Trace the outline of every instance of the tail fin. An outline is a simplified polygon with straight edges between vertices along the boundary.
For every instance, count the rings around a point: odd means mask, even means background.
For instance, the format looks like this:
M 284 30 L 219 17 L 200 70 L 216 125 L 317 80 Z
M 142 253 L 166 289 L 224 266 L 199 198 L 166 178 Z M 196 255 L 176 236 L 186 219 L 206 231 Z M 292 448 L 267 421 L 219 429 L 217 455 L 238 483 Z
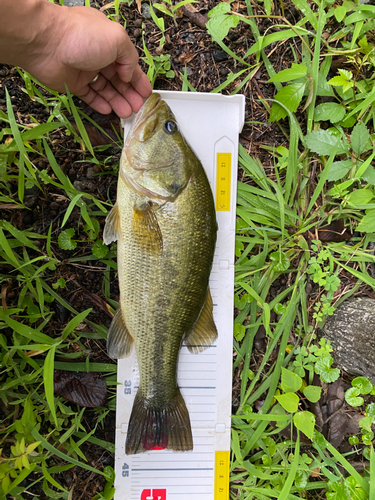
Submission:
M 193 449 L 193 444 L 189 414 L 184 400 L 178 388 L 177 393 L 175 397 L 163 407 L 155 407 L 148 404 L 139 391 L 135 398 L 129 424 L 126 442 L 126 455 L 135 454 L 156 449 L 170 449 L 176 451 L 187 451 Z

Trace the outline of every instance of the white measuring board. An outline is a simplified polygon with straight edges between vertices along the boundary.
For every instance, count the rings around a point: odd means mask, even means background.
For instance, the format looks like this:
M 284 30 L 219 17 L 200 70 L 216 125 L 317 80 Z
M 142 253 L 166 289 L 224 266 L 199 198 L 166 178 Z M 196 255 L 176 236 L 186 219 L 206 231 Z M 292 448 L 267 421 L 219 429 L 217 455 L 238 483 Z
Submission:
M 127 358 L 118 361 L 117 414 L 116 416 L 115 500 L 229 500 L 229 463 L 232 385 L 234 258 L 238 151 L 238 136 L 244 124 L 245 97 L 241 95 L 231 96 L 204 93 L 157 91 L 172 109 L 180 129 L 206 170 L 214 194 L 218 227 L 218 236 L 210 282 L 210 287 L 214 305 L 213 314 L 218 331 L 218 338 L 215 344 L 198 354 L 191 354 L 182 344 L 178 365 L 178 382 L 190 415 L 194 447 L 191 452 L 175 452 L 168 450 L 155 450 L 145 453 L 127 456 L 125 452 L 126 433 L 134 398 L 139 385 L 139 375 L 135 351 Z M 130 129 L 132 118 L 122 120 L 125 136 Z

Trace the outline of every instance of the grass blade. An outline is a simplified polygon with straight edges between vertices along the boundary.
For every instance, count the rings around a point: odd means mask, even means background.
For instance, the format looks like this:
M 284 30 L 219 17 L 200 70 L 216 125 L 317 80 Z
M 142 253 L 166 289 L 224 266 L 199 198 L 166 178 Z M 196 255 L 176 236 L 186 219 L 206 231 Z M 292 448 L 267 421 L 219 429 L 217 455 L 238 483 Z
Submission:
M 49 351 L 46 357 L 44 364 L 43 374 L 44 384 L 46 399 L 52 415 L 56 427 L 58 427 L 54 395 L 54 367 L 55 345 Z

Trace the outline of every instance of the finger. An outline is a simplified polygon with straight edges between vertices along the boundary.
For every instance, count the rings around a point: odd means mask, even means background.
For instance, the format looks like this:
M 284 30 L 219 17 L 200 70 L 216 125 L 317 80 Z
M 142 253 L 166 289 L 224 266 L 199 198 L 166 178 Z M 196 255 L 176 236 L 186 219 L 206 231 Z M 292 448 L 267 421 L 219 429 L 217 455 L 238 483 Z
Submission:
M 94 82 L 90 84 L 90 88 L 95 91 L 98 95 L 108 103 L 116 114 L 122 118 L 126 118 L 130 116 L 133 111 L 131 103 L 125 96 L 118 92 L 116 88 L 112 84 L 103 74 L 99 74 L 98 79 Z M 141 100 L 142 99 L 137 92 L 135 96 L 131 93 L 125 91 L 124 94 L 128 94 L 131 100 L 135 100 L 137 95 Z M 129 85 L 124 83 L 123 83 L 123 85 Z M 101 73 L 103 73 L 103 69 Z
M 114 65 L 110 65 L 105 68 L 101 70 L 101 74 L 109 81 L 110 81 L 112 86 L 129 104 L 133 112 L 137 112 L 143 104 L 143 99 L 141 95 L 134 89 L 130 83 L 126 83 L 122 81 L 117 73 Z M 99 91 L 97 87 L 92 85 L 95 90 Z
M 121 79 L 125 82 L 130 82 L 132 78 L 134 70 L 138 66 L 139 56 L 137 51 L 135 47 L 131 42 L 126 32 L 126 43 L 120 44 L 120 50 L 116 59 L 116 70 L 119 74 Z
M 144 98 L 148 98 L 152 91 L 152 87 L 150 82 L 147 76 L 142 70 L 138 64 L 133 73 L 132 78 L 130 82 L 133 88 Z M 119 71 L 117 72 L 122 80 L 121 75 Z M 116 69 L 118 70 L 116 63 Z
M 75 95 L 85 102 L 90 106 L 97 111 L 102 114 L 109 114 L 112 110 L 111 105 L 102 97 L 98 94 L 88 85 L 79 90 L 75 92 Z

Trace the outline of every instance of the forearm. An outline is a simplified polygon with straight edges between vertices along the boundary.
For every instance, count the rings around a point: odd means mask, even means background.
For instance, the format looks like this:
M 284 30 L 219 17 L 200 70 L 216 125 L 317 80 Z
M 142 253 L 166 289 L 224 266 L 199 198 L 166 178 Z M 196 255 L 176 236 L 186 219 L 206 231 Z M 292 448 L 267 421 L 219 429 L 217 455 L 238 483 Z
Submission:
M 0 0 L 0 17 L 1 21 L 0 38 L 0 62 L 20 66 L 26 69 L 31 61 L 39 57 L 41 53 L 47 49 L 50 51 L 55 49 L 51 45 L 51 32 L 54 26 L 60 30 L 61 28 L 61 9 L 67 9 L 46 0 Z

